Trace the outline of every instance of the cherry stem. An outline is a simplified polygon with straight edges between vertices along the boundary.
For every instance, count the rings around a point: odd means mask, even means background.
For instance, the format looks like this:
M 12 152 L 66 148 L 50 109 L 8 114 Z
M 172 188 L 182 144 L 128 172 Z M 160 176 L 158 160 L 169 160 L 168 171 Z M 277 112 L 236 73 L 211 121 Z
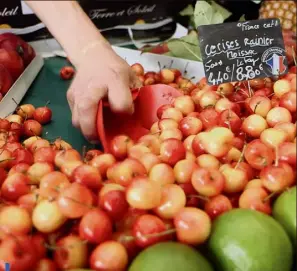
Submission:
M 278 167 L 279 163 L 279 158 L 278 147 L 276 147 L 275 150 L 275 154 L 276 158 L 275 162 L 275 166 Z
M 241 154 L 237 163 L 235 167 L 233 168 L 236 169 L 237 169 L 242 161 L 243 161 L 244 157 L 244 155 L 246 148 L 247 144 L 245 143 L 241 152 Z
M 48 101 L 47 101 L 44 107 L 46 107 L 50 104 L 50 100 Z
M 187 70 L 189 63 L 188 61 L 186 65 L 183 73 L 186 74 L 189 72 Z
M 198 195 L 189 195 L 186 197 L 191 198 L 196 198 L 200 199 L 204 201 L 209 201 L 209 198 L 204 196 Z
M 87 152 L 87 147 L 84 145 L 82 149 L 82 157 L 85 157 Z
M 153 133 L 150 134 L 153 135 L 158 134 L 162 132 L 163 131 L 159 130 Z
M 73 243 L 72 245 L 64 246 L 51 245 L 47 243 L 44 243 L 45 247 L 50 250 L 55 250 L 69 248 L 73 248 Z M 83 244 L 87 244 L 88 242 L 87 240 L 83 240 L 76 243 Z
M 142 234 L 141 238 L 147 238 L 160 237 L 164 236 L 169 235 L 176 232 L 176 229 L 169 229 L 167 230 L 162 232 L 149 234 L 143 235 Z M 124 239 L 126 241 L 133 241 L 140 238 L 132 236 L 124 236 L 123 240 Z
M 226 97 L 221 90 L 218 90 L 217 93 L 224 98 L 226 98 Z
M 159 71 L 161 72 L 162 69 L 160 61 L 158 61 Z
M 265 198 L 263 200 L 264 203 L 270 200 L 273 196 L 277 194 L 278 193 L 274 192 L 272 193 Z
M 259 104 L 260 106 L 261 101 L 257 102 L 257 103 L 254 109 L 254 114 L 256 114 L 256 110 L 258 106 Z
M 292 53 L 293 59 L 295 66 L 297 66 L 296 57 L 295 51 L 293 46 L 290 48 L 292 49 Z

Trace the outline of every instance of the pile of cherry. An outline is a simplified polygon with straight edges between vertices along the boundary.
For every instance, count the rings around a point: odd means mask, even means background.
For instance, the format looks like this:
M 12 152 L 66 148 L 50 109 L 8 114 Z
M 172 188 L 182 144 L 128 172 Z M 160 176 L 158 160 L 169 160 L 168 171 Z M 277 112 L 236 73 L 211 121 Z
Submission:
M 182 77 L 178 70 L 164 69 L 158 73 L 151 72 L 145 73 L 140 64 L 135 64 L 132 68 L 145 85 L 160 82 L 168 84 L 188 94 L 176 98 L 172 103 L 159 108 L 157 113 L 159 121 L 152 125 L 150 133 L 133 142 L 127 135 L 118 135 L 111 141 L 111 153 L 103 153 L 98 150 L 89 150 L 81 154 L 60 138 L 51 142 L 41 138 L 43 125 L 51 120 L 51 111 L 47 106 L 38 108 L 28 104 L 20 106 L 14 114 L 0 121 L 0 270 L 4 271 L 4 262 L 10 263 L 11 271 L 51 271 L 90 267 L 94 270 L 119 271 L 126 270 L 130 262 L 143 249 L 160 241 L 173 240 L 195 246 L 205 243 L 211 232 L 212 220 L 233 208 L 247 208 L 270 214 L 272 201 L 283 191 L 295 184 L 296 166 L 296 67 L 292 67 L 289 74 L 275 81 L 269 78 L 252 80 L 248 82 L 225 83 L 218 86 L 208 86 L 204 77 L 196 84 Z

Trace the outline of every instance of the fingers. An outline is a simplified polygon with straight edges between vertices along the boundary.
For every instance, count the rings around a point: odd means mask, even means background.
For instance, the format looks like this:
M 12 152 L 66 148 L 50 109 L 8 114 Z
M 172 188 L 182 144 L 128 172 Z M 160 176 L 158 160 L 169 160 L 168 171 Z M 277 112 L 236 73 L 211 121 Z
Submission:
M 110 105 L 112 110 L 116 112 L 126 112 L 132 114 L 133 114 L 134 110 L 133 102 L 132 97 L 131 91 L 129 87 L 129 76 L 125 76 L 127 77 L 122 76 L 121 78 L 117 78 L 108 84 L 108 97 Z
M 97 141 L 98 139 L 96 120 L 97 120 L 97 114 L 99 101 L 106 95 L 107 89 L 100 88 L 100 89 L 93 88 L 89 90 L 87 95 L 82 96 L 80 101 L 76 105 L 73 115 L 74 122 L 76 123 L 76 118 L 79 123 L 79 127 L 86 138 L 88 140 L 91 142 Z
M 136 74 L 131 70 L 130 75 L 130 85 L 131 89 L 137 89 L 143 86 L 140 80 Z

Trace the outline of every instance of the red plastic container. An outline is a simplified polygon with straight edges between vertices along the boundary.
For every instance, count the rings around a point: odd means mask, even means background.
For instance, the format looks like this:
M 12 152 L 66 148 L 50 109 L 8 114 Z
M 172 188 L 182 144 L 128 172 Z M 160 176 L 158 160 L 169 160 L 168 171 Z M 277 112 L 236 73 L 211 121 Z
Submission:
M 171 103 L 175 97 L 183 95 L 181 92 L 169 86 L 161 84 L 157 84 L 159 85 L 145 86 L 136 91 L 133 91 L 133 98 L 135 107 L 135 111 L 133 115 L 127 115 L 117 114 L 111 111 L 108 103 L 101 101 L 99 105 L 97 120 L 97 129 L 100 140 L 105 152 L 109 152 L 109 145 L 114 136 L 121 134 L 125 134 L 131 137 L 135 141 L 149 132 L 151 125 L 158 120 L 156 113 L 158 108 L 162 105 Z

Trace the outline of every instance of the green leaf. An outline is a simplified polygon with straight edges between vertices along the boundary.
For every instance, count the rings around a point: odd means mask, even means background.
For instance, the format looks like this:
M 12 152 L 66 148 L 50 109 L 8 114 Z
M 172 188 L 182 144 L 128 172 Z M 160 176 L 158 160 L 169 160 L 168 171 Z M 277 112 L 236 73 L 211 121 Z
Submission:
M 190 34 L 186 36 L 179 39 L 173 39 L 168 41 L 168 47 L 171 54 L 175 57 L 187 59 L 201 62 L 202 60 L 201 54 L 199 46 L 198 37 L 196 32 L 191 32 Z
M 244 14 L 240 17 L 239 22 L 243 22 L 246 21 L 245 14 Z
M 231 16 L 232 14 L 231 12 L 220 5 L 214 1 L 211 1 L 212 8 L 213 7 L 216 11 L 216 12 L 220 13 L 224 19 L 225 20 Z
M 194 13 L 194 9 L 192 5 L 189 5 L 184 9 L 180 12 L 181 17 L 182 16 L 192 16 Z
M 194 16 L 195 26 L 197 27 L 203 25 L 207 25 L 223 23 L 225 19 L 229 17 L 232 14 L 224 8 L 213 1 L 212 1 L 210 5 L 208 2 L 204 1 L 200 0 L 202 1 L 197 1 L 195 7 Z
M 174 57 L 174 54 L 173 56 L 172 51 L 171 53 L 170 51 L 165 53 L 162 55 L 171 56 L 169 57 Z

